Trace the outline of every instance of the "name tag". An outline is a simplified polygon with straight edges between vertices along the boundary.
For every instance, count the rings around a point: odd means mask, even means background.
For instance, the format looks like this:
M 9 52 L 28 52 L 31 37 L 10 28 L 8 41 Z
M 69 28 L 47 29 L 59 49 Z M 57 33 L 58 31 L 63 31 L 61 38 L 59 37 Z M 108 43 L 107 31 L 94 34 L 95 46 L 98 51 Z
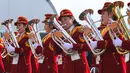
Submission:
M 58 65 L 61 65 L 62 63 L 62 55 L 58 55 L 57 58 Z
M 42 57 L 38 59 L 38 63 L 41 63 L 41 65 L 44 61 L 45 56 L 42 56 Z
M 126 53 L 128 54 L 125 54 L 125 62 L 128 62 L 130 57 L 130 53 Z
M 18 64 L 19 59 L 19 55 L 17 53 L 17 55 L 13 57 L 12 65 L 13 64 Z
M 78 53 L 79 52 L 75 52 L 75 53 L 71 55 L 71 59 L 72 61 L 80 59 L 80 57 Z

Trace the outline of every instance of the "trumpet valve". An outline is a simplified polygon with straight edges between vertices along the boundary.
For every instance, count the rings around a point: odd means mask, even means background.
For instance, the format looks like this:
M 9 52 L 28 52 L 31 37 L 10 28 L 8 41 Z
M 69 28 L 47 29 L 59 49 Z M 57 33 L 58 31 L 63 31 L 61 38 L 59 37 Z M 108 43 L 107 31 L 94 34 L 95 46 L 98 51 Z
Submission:
M 84 29 L 84 33 L 87 35 L 93 31 L 89 28 L 87 27 L 85 28 Z
M 109 25 L 110 29 L 114 32 L 116 33 L 116 35 L 122 34 L 121 33 L 121 32 L 119 28 L 119 25 L 115 22 L 113 22 L 113 23 Z
M 84 29 L 84 34 L 88 36 L 91 40 L 92 38 L 93 40 L 92 31 L 91 29 L 87 27 L 87 28 Z

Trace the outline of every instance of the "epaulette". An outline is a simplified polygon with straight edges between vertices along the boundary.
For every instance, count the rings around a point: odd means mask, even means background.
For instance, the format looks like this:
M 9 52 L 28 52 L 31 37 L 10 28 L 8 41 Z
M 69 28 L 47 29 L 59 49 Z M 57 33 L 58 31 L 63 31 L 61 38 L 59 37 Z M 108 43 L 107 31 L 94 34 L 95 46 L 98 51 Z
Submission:
M 31 38 L 31 36 L 29 32 L 27 32 L 23 35 L 26 37 Z
M 73 35 L 75 32 L 79 31 L 77 32 L 83 33 L 83 26 L 76 26 L 72 31 L 70 35 Z M 83 37 L 79 35 L 79 39 L 81 42 L 85 42 L 84 38 Z
M 85 42 L 84 38 L 83 37 L 79 35 L 79 38 L 82 43 Z
M 48 39 L 52 37 L 52 34 L 47 34 L 42 40 L 43 43 L 45 43 Z M 53 45 L 50 43 L 49 44 L 49 49 L 52 51 L 54 51 Z
M 104 37 L 106 33 L 107 33 L 109 29 L 107 25 L 103 30 L 102 28 L 101 35 Z
M 42 42 L 44 42 L 48 39 L 51 38 L 52 35 L 51 34 L 47 34 L 42 40 Z
M 0 43 L 3 42 L 2 38 L 0 38 Z
M 82 26 L 77 26 L 72 30 L 73 31 L 69 34 L 72 35 L 77 31 L 81 30 L 82 28 Z
M 52 51 L 54 51 L 53 45 L 50 43 L 49 44 L 49 49 Z

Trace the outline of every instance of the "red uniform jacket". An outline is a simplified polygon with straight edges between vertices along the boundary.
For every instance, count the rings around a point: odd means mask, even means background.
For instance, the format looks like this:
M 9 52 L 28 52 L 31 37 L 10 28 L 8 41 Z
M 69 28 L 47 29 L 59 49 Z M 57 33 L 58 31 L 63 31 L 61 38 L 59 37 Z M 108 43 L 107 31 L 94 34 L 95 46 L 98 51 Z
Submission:
M 110 37 L 109 33 L 108 32 L 103 36 L 105 37 L 103 37 L 105 41 L 99 41 L 97 46 L 99 47 L 97 48 L 104 49 L 106 48 L 106 51 L 101 55 L 100 68 L 101 71 L 99 72 L 104 73 L 126 73 L 126 64 L 124 58 L 124 56 L 119 54 L 118 52 L 117 54 L 117 52 Z M 106 42 L 105 44 L 103 43 Z
M 12 56 L 11 58 L 8 54 L 6 57 L 2 59 L 3 61 L 4 66 L 5 70 L 5 72 L 10 72 L 11 70 L 12 58 Z
M 78 50 L 79 56 L 80 54 L 80 59 L 72 61 L 71 62 L 71 57 L 68 55 L 64 54 L 63 57 L 63 61 L 64 59 L 63 64 L 64 62 L 63 67 L 63 73 L 90 73 L 89 67 L 86 57 L 86 52 L 84 52 L 90 50 L 87 45 L 83 38 L 83 33 L 80 31 L 81 27 L 79 26 L 77 26 L 75 27 L 74 28 L 70 33 L 71 37 L 78 43 L 76 44 L 74 44 L 72 49 L 74 50 Z
M 27 44 L 29 37 L 28 38 L 29 34 L 27 33 L 24 34 L 20 36 L 18 36 L 18 41 L 20 48 L 15 48 L 15 53 L 18 53 L 19 54 L 19 58 L 17 66 L 16 64 L 12 64 L 11 71 L 11 73 L 32 73 L 31 64 L 31 54 L 32 56 L 31 50 L 28 44 Z
M 33 73 L 38 73 L 38 66 L 39 68 L 38 60 L 35 58 L 33 54 L 32 53 L 31 60 L 32 72 Z
M 49 34 L 45 36 L 42 41 L 44 47 L 43 54 L 45 57 L 44 62 L 42 64 L 41 63 L 39 67 L 40 73 L 58 73 L 58 67 L 56 59 L 58 54 L 60 54 L 62 51 L 54 42 L 51 37 L 51 34 Z M 39 45 L 36 50 L 37 53 L 41 53 L 42 51 L 42 49 Z
M 0 43 L 0 73 L 1 73 L 5 72 L 4 65 L 2 61 L 2 59 L 1 54 L 4 47 L 3 44 Z

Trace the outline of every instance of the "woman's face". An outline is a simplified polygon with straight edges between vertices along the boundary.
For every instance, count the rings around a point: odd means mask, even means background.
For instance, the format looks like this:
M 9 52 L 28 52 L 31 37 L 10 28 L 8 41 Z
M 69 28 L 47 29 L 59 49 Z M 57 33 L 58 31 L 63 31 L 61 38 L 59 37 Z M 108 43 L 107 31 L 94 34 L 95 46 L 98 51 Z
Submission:
M 16 27 L 18 32 L 20 33 L 25 32 L 26 25 L 25 27 L 24 24 L 17 24 Z
M 109 20 L 109 16 L 107 11 L 103 11 L 102 14 L 101 19 L 102 17 L 102 24 L 107 25 Z
M 44 27 L 45 31 L 49 33 L 52 29 L 52 27 L 50 26 L 48 26 L 50 25 L 45 23 Z
M 62 25 L 65 30 L 69 29 L 73 24 L 74 18 L 72 17 L 62 17 L 61 20 Z

